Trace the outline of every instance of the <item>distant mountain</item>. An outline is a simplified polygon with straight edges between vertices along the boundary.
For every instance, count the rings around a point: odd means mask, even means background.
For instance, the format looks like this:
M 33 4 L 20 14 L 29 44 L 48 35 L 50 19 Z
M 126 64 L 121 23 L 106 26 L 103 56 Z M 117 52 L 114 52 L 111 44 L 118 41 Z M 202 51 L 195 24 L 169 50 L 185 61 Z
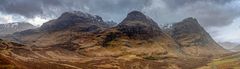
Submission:
M 106 24 L 112 27 L 117 25 L 119 23 L 117 23 L 113 21 L 105 21 Z
M 240 50 L 240 45 L 238 45 L 236 46 L 230 50 L 235 51 L 239 52 Z
M 240 44 L 229 42 L 220 42 L 222 43 L 218 43 L 224 48 L 230 50 L 239 45 Z
M 24 22 L 17 22 L 15 23 L 10 23 L 4 24 L 0 24 L 0 36 L 6 35 L 9 34 L 14 34 L 12 33 L 23 31 L 29 29 L 33 29 L 37 27 L 32 25 L 32 24 Z

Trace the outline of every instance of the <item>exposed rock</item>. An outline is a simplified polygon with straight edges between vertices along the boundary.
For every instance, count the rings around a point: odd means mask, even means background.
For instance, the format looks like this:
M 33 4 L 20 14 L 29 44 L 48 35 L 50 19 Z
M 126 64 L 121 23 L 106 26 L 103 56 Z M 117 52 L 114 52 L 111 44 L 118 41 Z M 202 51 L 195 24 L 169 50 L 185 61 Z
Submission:
M 159 25 L 151 19 L 152 18 L 146 16 L 142 13 L 138 11 L 133 11 L 131 12 L 127 15 L 127 16 L 117 27 L 118 30 L 122 32 L 128 36 L 132 38 L 135 38 L 146 39 L 160 36 L 162 32 L 161 33 L 161 29 L 157 26 Z M 149 34 L 150 33 L 152 34 Z
M 75 11 L 73 12 L 66 12 L 61 15 L 58 19 L 52 20 L 48 22 L 43 24 L 40 29 L 45 30 L 52 31 L 56 31 L 60 30 L 60 31 L 64 29 L 71 29 L 72 31 L 77 30 L 83 28 L 93 27 L 91 26 L 93 25 L 98 26 L 99 28 L 103 27 L 101 28 L 106 28 L 108 27 L 106 23 L 105 24 L 101 17 L 97 16 L 98 15 L 94 16 L 87 13 L 84 13 L 79 11 Z

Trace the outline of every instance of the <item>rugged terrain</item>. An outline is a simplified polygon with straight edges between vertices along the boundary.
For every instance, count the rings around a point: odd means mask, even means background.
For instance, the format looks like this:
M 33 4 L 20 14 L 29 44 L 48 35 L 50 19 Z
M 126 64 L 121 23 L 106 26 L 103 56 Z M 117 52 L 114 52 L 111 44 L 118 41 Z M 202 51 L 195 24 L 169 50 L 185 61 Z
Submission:
M 117 25 L 110 25 L 102 20 L 101 16 L 96 16 L 78 11 L 68 12 L 62 14 L 59 18 L 55 19 L 43 24 L 40 28 L 27 30 L 3 37 L 2 38 L 8 41 L 2 41 L 1 50 L 1 55 L 4 59 L 4 62 L 8 61 L 8 64 L 12 64 L 16 67 L 22 69 L 191 69 L 203 66 L 210 61 L 212 57 L 219 56 L 224 53 L 228 52 L 217 44 L 208 34 L 198 23 L 196 19 L 192 18 L 188 18 L 178 23 L 174 24 L 171 28 L 161 29 L 156 22 L 149 17 L 138 11 L 134 11 L 130 12 L 127 16 L 122 22 Z

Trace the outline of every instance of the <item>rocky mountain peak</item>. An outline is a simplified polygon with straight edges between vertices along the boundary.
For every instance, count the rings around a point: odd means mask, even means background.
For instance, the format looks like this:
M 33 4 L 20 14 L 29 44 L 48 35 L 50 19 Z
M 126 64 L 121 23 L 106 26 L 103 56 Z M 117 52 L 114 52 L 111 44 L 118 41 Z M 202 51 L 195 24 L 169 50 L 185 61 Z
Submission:
M 57 19 L 70 18 L 93 18 L 95 16 L 90 15 L 90 14 L 79 11 L 73 11 L 71 12 L 65 12 Z
M 128 12 L 127 18 L 136 19 L 144 19 L 148 17 L 141 12 L 139 11 L 133 11 L 129 13 Z
M 82 27 L 86 28 L 93 25 L 96 26 L 105 27 L 108 25 L 105 23 L 104 22 L 100 16 L 94 15 L 93 15 L 79 11 L 74 11 L 72 12 L 67 12 L 63 13 L 60 17 L 54 20 L 52 20 L 48 22 L 43 24 L 41 28 L 44 29 L 55 31 L 58 30 L 72 28 L 77 29 L 84 28 Z
M 155 29 L 161 30 L 160 29 L 158 25 L 158 24 L 149 17 L 143 14 L 142 12 L 138 11 L 133 11 L 131 12 L 127 15 L 127 17 L 118 25 L 121 26 L 125 26 L 123 25 L 128 26 L 145 26 L 150 28 L 151 27 Z
M 136 36 L 149 38 L 147 37 L 153 37 L 158 36 L 161 32 L 161 30 L 156 22 L 155 22 L 149 17 L 138 11 L 134 11 L 130 12 L 124 20 L 117 26 L 118 30 L 119 30 L 128 35 L 129 36 Z M 151 33 L 152 34 L 147 34 L 147 33 Z
M 101 17 L 97 15 L 91 15 L 91 14 L 79 11 L 74 11 L 70 12 L 66 12 L 61 15 L 58 19 L 58 20 L 67 21 L 74 21 L 87 22 L 92 21 L 97 22 L 101 22 L 102 24 L 103 21 Z
M 119 24 L 120 26 L 123 25 L 130 25 L 128 26 L 133 25 L 131 26 L 138 25 L 142 25 L 150 27 L 159 28 L 157 23 L 155 22 L 149 17 L 143 14 L 142 12 L 138 11 L 134 11 L 130 12 L 124 20 Z
M 176 23 L 172 25 L 172 29 L 176 31 L 175 33 L 179 32 L 190 33 L 201 33 L 202 32 L 207 33 L 202 26 L 198 23 L 197 19 L 193 18 L 194 17 L 190 17 L 188 18 L 187 18 L 183 20 L 180 22 Z
M 191 17 L 184 19 L 183 22 L 189 22 L 194 23 L 198 23 L 197 19 L 192 17 Z

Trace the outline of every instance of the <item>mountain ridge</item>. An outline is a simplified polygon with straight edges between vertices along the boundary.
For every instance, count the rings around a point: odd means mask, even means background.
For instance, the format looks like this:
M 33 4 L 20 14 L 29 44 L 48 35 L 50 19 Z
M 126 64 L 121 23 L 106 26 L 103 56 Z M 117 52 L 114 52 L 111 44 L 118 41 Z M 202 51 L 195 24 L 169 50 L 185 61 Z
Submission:
M 35 29 L 28 30 L 12 34 L 5 39 L 15 40 L 24 45 L 19 48 L 14 48 L 8 52 L 14 53 L 13 57 L 20 61 L 24 61 L 23 66 L 31 68 L 36 68 L 43 69 L 34 65 L 28 65 L 30 61 L 39 60 L 39 61 L 32 63 L 44 66 L 49 67 L 53 66 L 53 68 L 64 67 L 60 65 L 67 65 L 71 67 L 78 68 L 93 68 L 93 69 L 106 67 L 101 64 L 108 64 L 108 68 L 119 68 L 128 69 L 124 67 L 136 67 L 143 68 L 147 67 L 153 69 L 163 68 L 170 69 L 191 69 L 197 66 L 203 65 L 202 63 L 208 62 L 211 58 L 222 54 L 227 52 L 217 44 L 201 26 L 196 19 L 192 18 L 188 18 L 176 24 L 172 25 L 170 30 L 161 29 L 158 24 L 149 17 L 139 11 L 131 11 L 127 16 L 121 23 L 115 26 L 110 26 L 104 23 L 100 16 L 95 16 L 81 12 L 67 12 L 63 14 L 58 18 L 45 23 L 42 27 Z M 126 65 L 126 63 L 132 63 L 137 65 L 130 66 Z M 188 65 L 196 62 L 196 65 L 190 66 Z M 102 65 L 104 67 L 97 67 Z

